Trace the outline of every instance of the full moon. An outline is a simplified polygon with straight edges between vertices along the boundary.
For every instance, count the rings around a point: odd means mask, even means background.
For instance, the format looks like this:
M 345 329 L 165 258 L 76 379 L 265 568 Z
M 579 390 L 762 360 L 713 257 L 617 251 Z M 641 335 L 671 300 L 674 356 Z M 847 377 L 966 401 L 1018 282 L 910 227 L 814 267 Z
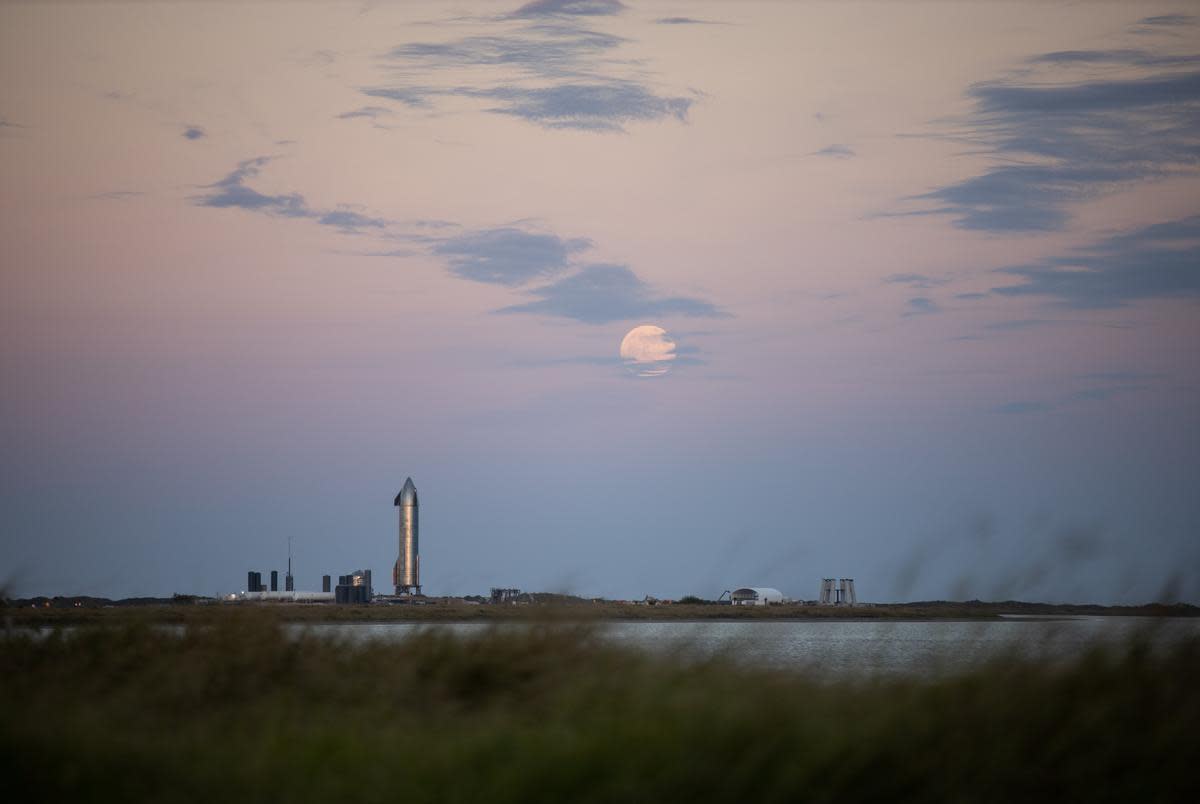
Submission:
M 629 331 L 624 337 L 620 345 L 620 356 L 627 368 L 638 377 L 652 377 L 664 375 L 670 370 L 672 361 L 676 358 L 676 343 L 668 337 L 665 330 L 655 325 L 640 325 Z

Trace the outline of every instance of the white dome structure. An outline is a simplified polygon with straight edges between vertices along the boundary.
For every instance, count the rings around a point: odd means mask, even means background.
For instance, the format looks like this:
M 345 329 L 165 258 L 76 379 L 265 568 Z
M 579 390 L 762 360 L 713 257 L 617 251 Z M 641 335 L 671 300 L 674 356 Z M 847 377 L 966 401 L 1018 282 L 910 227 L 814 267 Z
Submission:
M 731 594 L 731 604 L 736 605 L 760 605 L 777 604 L 785 602 L 782 593 L 777 589 L 765 587 L 747 587 L 734 590 Z

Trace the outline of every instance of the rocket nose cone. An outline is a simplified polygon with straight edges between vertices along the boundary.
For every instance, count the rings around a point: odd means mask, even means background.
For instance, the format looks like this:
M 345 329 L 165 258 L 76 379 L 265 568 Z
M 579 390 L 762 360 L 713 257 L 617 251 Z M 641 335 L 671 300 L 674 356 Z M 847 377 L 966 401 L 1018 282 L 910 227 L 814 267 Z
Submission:
M 394 506 L 400 506 L 417 505 L 418 503 L 416 487 L 410 476 L 394 500 Z

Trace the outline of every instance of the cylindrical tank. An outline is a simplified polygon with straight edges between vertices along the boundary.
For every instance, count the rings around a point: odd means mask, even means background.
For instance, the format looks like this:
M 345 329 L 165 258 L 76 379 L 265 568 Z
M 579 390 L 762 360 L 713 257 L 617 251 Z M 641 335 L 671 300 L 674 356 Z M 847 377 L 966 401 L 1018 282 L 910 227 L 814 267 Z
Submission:
M 394 500 L 394 505 L 399 508 L 399 556 L 394 567 L 393 576 L 396 595 L 413 594 L 420 594 L 419 563 L 419 504 L 416 488 L 410 476 Z

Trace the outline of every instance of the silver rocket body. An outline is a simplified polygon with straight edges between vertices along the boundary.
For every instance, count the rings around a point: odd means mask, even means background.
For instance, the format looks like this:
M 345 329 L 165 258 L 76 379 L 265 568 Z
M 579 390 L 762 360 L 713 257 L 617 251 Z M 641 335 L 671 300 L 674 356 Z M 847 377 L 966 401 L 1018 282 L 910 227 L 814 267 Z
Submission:
M 409 477 L 393 503 L 399 510 L 399 556 L 394 566 L 393 575 L 396 595 L 421 595 L 421 588 L 419 576 L 419 504 L 416 487 Z

